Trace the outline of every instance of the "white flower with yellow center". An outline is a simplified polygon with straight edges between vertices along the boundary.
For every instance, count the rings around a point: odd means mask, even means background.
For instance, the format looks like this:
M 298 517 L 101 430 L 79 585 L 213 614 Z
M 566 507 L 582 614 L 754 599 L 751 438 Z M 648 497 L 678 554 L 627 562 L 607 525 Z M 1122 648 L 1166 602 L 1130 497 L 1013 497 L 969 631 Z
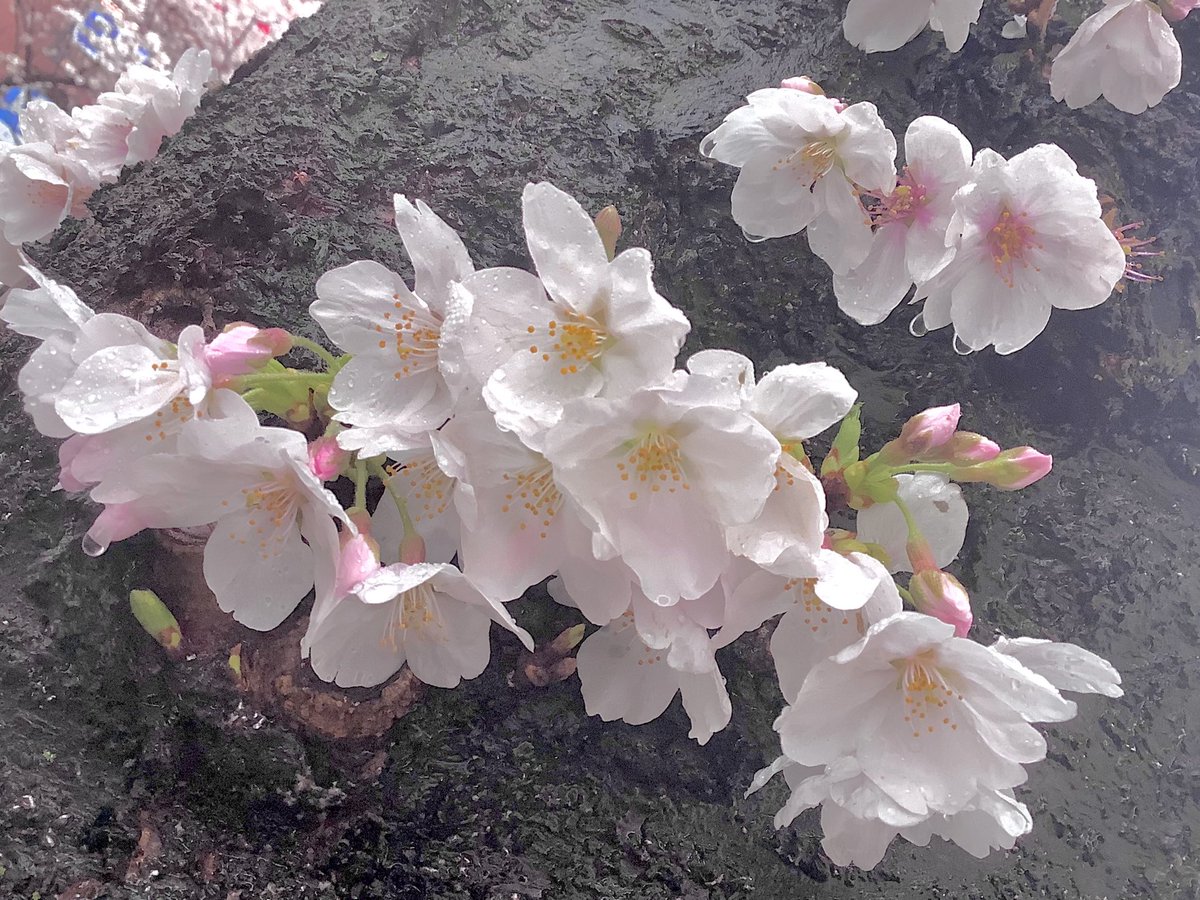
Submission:
M 878 195 L 888 195 L 895 186 L 896 141 L 881 120 L 873 104 L 862 102 L 848 106 L 824 96 L 790 88 L 772 88 L 755 91 L 747 97 L 748 104 L 730 113 L 721 125 L 701 141 L 701 154 L 741 169 L 731 197 L 733 218 L 751 241 L 794 234 L 807 229 L 811 249 L 837 273 L 845 273 L 865 260 L 871 244 L 871 222 L 856 192 L 861 190 Z
M 865 775 L 899 807 L 919 816 L 934 812 L 950 815 L 968 809 L 980 792 L 1005 790 L 1025 781 L 1023 765 L 1045 758 L 1046 741 L 1030 723 L 1066 721 L 1077 709 L 1047 680 L 1008 655 L 955 635 L 953 626 L 921 613 L 900 612 L 871 626 L 862 640 L 812 668 L 792 703 L 776 722 L 786 757 L 807 766 L 824 766 L 852 757 Z
M 130 536 L 144 528 L 183 528 L 215 523 L 204 550 L 203 573 L 221 608 L 247 627 L 267 631 L 280 624 L 315 585 L 319 603 L 332 591 L 338 555 L 338 541 L 334 518 L 346 519 L 339 502 L 310 471 L 306 440 L 296 431 L 261 426 L 251 408 L 227 391 L 234 401 L 222 419 L 195 419 L 182 425 L 173 453 L 151 455 L 122 470 L 114 471 L 92 491 L 92 498 L 107 505 L 84 541 L 86 552 L 100 554 L 109 542 Z
M 415 206 L 402 196 L 395 195 L 396 224 L 415 269 L 415 287 L 411 291 L 400 276 L 378 263 L 361 260 L 325 273 L 316 284 L 317 299 L 309 311 L 337 346 L 354 356 L 336 374 L 328 399 L 337 412 L 335 419 L 357 427 L 340 433 L 342 447 L 373 455 L 408 446 L 404 435 L 438 427 L 450 416 L 456 394 L 441 372 L 442 328 L 447 312 L 451 284 L 474 271 L 468 254 L 458 235 L 420 200 Z
M 529 444 L 536 445 L 542 432 L 559 420 L 563 404 L 573 399 L 598 396 L 619 397 L 668 377 L 689 326 L 685 317 L 657 293 L 652 282 L 652 263 L 648 250 L 627 249 L 610 262 L 595 224 L 578 202 L 549 183 L 527 184 L 523 196 L 524 225 L 529 249 L 538 275 L 511 268 L 485 269 L 465 279 L 460 287 L 471 316 L 462 333 L 461 346 L 467 367 L 483 388 L 483 397 L 502 428 L 516 432 Z
M 913 322 L 914 333 L 954 325 L 957 350 L 968 352 L 993 345 L 998 354 L 1009 354 L 1024 347 L 1046 327 L 1052 308 L 1085 309 L 1106 301 L 1125 271 L 1126 253 L 1103 219 L 1094 181 L 1080 176 L 1071 158 L 1058 146 L 1042 143 L 1006 161 L 992 150 L 982 150 L 975 159 L 973 180 L 954 195 L 955 210 L 945 239 L 956 250 L 952 260 L 918 288 L 914 299 L 926 301 L 919 320 Z
M 453 688 L 463 679 L 475 678 L 485 669 L 490 657 L 490 624 L 495 622 L 518 636 L 527 649 L 533 650 L 532 638 L 516 624 L 502 604 L 485 596 L 463 573 L 448 564 L 420 563 L 409 565 L 401 563 L 379 569 L 351 588 L 349 594 L 330 605 L 322 618 L 311 625 L 305 640 L 313 669 L 319 677 L 343 687 L 369 687 L 386 681 L 407 662 L 415 677 L 436 687 Z
M 728 564 L 725 528 L 750 521 L 758 515 L 776 483 L 774 474 L 780 445 L 751 415 L 718 404 L 701 378 L 675 387 L 640 390 L 620 399 L 579 400 L 570 406 L 560 423 L 547 434 L 545 453 L 553 466 L 557 484 L 569 494 L 598 533 L 598 556 L 620 556 L 636 575 L 644 593 L 659 605 L 670 605 L 682 598 L 696 598 L 711 589 Z

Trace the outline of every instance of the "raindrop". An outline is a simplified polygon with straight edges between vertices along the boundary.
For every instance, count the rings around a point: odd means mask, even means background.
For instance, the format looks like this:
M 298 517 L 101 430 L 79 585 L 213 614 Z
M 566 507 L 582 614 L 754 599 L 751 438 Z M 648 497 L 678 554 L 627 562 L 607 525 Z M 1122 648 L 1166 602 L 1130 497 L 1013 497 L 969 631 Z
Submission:
M 923 317 L 923 313 L 918 313 L 912 320 L 909 326 L 909 330 L 912 335 L 919 338 L 927 335 L 929 330 L 926 325 Z
M 966 356 L 975 352 L 975 350 L 963 341 L 956 334 L 953 343 L 953 348 L 956 353 L 962 356 Z
M 753 243 L 759 243 L 767 240 L 768 238 L 764 236 L 754 234 L 743 229 L 743 235 L 746 240 Z
M 98 557 L 104 553 L 107 548 L 104 544 L 103 546 L 89 535 L 85 534 L 82 540 L 82 548 L 85 554 L 91 557 Z
M 715 147 L 716 140 L 711 135 L 705 137 L 701 143 L 699 151 L 702 156 L 706 158 L 710 158 Z

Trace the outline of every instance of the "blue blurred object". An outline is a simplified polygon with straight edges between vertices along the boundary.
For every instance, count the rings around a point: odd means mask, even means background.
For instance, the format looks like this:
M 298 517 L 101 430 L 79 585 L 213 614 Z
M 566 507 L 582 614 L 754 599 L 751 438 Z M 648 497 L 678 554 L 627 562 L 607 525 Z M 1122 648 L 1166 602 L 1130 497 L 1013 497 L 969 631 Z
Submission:
M 20 143 L 20 112 L 29 101 L 40 99 L 47 99 L 46 93 L 35 88 L 31 89 L 23 86 L 11 86 L 5 90 L 0 100 L 0 142 L 15 143 Z
M 93 43 L 93 39 L 102 39 L 112 40 L 120 33 L 114 18 L 108 14 L 97 10 L 92 10 L 86 15 L 81 23 L 74 29 L 74 38 L 89 56 L 96 59 L 102 51 Z

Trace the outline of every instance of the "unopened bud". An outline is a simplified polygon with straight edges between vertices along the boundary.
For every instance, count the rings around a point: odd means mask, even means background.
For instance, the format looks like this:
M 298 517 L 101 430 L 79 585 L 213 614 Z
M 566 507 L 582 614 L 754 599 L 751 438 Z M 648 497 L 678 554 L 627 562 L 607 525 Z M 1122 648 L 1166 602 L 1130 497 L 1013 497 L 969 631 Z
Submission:
M 425 542 L 419 534 L 411 533 L 405 535 L 400 544 L 400 562 L 407 565 L 426 562 L 426 551 Z
M 293 343 L 291 334 L 280 328 L 261 329 L 245 323 L 236 323 L 229 326 L 203 348 L 205 360 L 217 383 L 256 371 L 272 359 L 289 351 Z
M 954 576 L 937 569 L 927 569 L 913 575 L 908 587 L 917 610 L 954 626 L 957 637 L 966 637 L 973 621 L 969 595 L 964 587 Z
M 622 232 L 622 223 L 616 206 L 609 205 L 600 211 L 594 219 L 595 226 L 604 246 L 608 258 L 610 262 L 616 256 L 616 244 Z
M 971 465 L 992 460 L 1001 452 L 1000 446 L 985 436 L 971 432 L 958 431 L 951 436 L 950 440 L 929 452 L 918 457 L 919 462 L 949 462 L 961 465 Z
M 833 441 L 830 450 L 822 464 L 821 471 L 822 478 L 834 474 L 859 461 L 860 456 L 861 420 L 861 404 L 856 403 L 851 408 L 848 414 L 842 419 L 838 432 Z
M 147 590 L 132 590 L 130 594 L 130 607 L 135 617 L 144 630 L 151 636 L 167 651 L 178 651 L 182 641 L 182 635 L 177 619 L 154 592 Z
M 806 76 L 794 76 L 781 81 L 780 88 L 796 90 L 805 93 L 821 96 L 826 95 L 823 89 L 817 82 Z
M 342 545 L 338 561 L 334 589 L 336 598 L 344 597 L 357 585 L 380 567 L 378 544 L 367 535 L 362 533 L 354 534 L 348 531 L 342 534 Z
M 1185 18 L 1191 11 L 1200 7 L 1200 0 L 1161 0 L 1160 7 L 1164 18 L 1171 22 L 1178 22 Z
M 311 442 L 308 446 L 309 467 L 313 474 L 322 481 L 332 481 L 337 479 L 343 472 L 350 459 L 350 454 L 339 446 L 335 437 L 331 435 L 326 435 Z
M 972 482 L 987 483 L 1004 490 L 1018 490 L 1033 484 L 1050 472 L 1052 465 L 1052 456 L 1042 453 L 1031 447 L 1025 446 L 1003 451 L 993 460 L 971 466 L 956 467 L 950 474 L 951 479 L 961 482 Z
M 906 422 L 897 438 L 885 444 L 879 453 L 879 460 L 892 465 L 904 463 L 936 450 L 948 442 L 955 432 L 961 413 L 958 403 L 949 406 L 930 408 L 912 417 Z

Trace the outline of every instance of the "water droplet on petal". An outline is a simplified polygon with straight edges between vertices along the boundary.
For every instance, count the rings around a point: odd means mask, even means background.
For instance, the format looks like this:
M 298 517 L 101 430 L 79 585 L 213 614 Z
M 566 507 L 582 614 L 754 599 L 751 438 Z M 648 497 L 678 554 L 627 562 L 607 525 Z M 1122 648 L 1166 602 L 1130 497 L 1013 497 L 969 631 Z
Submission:
M 84 553 L 91 557 L 99 557 L 106 551 L 107 546 L 99 543 L 89 535 L 85 534 L 82 540 L 82 548 Z
M 768 238 L 765 236 L 754 234 L 743 229 L 743 236 L 748 242 L 757 243 L 766 241 Z
M 953 343 L 953 348 L 956 353 L 962 356 L 966 356 L 975 352 L 975 349 L 971 347 L 955 335 Z
M 927 335 L 929 330 L 926 325 L 923 317 L 923 313 L 918 313 L 912 320 L 909 326 L 909 330 L 912 335 L 919 338 Z
M 710 134 L 702 140 L 699 151 L 702 156 L 706 158 L 710 158 L 715 148 L 716 141 Z

